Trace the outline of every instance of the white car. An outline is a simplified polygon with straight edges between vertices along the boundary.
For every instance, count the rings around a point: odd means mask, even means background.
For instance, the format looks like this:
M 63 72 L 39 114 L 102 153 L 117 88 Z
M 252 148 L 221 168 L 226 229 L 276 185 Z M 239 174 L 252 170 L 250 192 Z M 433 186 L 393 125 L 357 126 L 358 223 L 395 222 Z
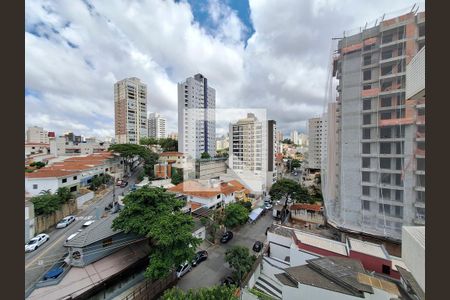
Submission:
M 86 222 L 81 226 L 84 228 L 89 226 L 95 222 L 95 220 L 90 220 Z
M 40 234 L 30 240 L 25 246 L 25 252 L 30 252 L 34 251 L 40 246 L 44 243 L 49 240 L 49 235 L 45 234 Z
M 272 208 L 273 207 L 272 204 L 268 203 L 265 203 L 265 206 L 264 206 L 266 210 L 268 210 Z
M 180 278 L 191 270 L 192 268 L 191 264 L 187 262 L 186 262 L 182 265 L 181 265 L 178 267 L 176 272 L 177 278 Z
M 75 216 L 69 215 L 71 216 L 68 216 L 59 221 L 55 228 L 59 229 L 64 228 L 71 224 L 71 223 L 75 221 Z
M 82 231 L 82 229 L 79 229 L 78 231 L 72 234 L 67 238 L 65 242 L 67 243 L 68 242 L 72 239 Z

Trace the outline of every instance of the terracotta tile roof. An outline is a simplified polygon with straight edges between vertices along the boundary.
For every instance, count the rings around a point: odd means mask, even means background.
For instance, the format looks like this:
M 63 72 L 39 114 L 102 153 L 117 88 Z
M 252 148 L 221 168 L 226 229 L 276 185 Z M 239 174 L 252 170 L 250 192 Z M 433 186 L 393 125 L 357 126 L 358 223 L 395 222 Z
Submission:
M 246 188 L 236 180 L 229 182 L 224 182 L 215 187 L 203 185 L 196 181 L 192 180 L 188 180 L 173 187 L 168 190 L 170 191 L 187 195 L 190 195 L 203 198 L 210 198 L 216 196 L 220 194 L 228 195 L 234 192 L 241 191 Z
M 72 157 L 65 160 L 61 162 L 57 162 L 50 166 L 39 169 L 34 172 L 24 174 L 28 178 L 43 178 L 60 177 L 72 175 L 76 174 L 84 170 L 88 170 L 94 167 L 102 165 L 110 158 L 114 156 L 111 152 L 105 152 L 103 153 L 97 153 L 82 157 Z
M 198 209 L 203 206 L 203 205 L 197 202 L 190 201 L 191 211 L 194 211 Z
M 38 146 L 42 146 L 49 147 L 49 144 L 47 143 L 25 143 L 25 146 L 33 146 L 37 145 Z
M 180 152 L 176 152 L 174 151 L 172 152 L 164 152 L 160 153 L 160 156 L 180 156 L 184 155 L 184 154 Z
M 290 208 L 292 210 L 306 210 L 321 211 L 322 207 L 321 205 L 314 204 L 298 203 L 296 204 L 292 204 Z

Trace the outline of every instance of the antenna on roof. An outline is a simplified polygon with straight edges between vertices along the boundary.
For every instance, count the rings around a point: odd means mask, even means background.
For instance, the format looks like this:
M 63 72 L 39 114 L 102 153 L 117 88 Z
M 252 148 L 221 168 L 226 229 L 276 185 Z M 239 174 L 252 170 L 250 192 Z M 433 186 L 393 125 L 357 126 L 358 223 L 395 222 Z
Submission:
M 385 17 L 385 15 L 384 13 L 381 19 L 381 23 L 384 19 Z
M 410 12 L 411 13 L 412 13 L 416 5 L 416 3 L 415 3 L 412 8 Z
M 364 27 L 364 30 L 366 30 L 368 24 L 367 21 Z

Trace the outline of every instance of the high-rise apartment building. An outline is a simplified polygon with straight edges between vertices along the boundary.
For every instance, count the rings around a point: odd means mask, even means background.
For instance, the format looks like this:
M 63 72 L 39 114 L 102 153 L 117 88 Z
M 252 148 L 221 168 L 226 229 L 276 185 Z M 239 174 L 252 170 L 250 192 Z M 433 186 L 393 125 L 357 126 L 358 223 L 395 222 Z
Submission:
M 308 135 L 304 134 L 305 133 L 300 133 L 298 136 L 298 141 L 300 146 L 307 147 L 309 142 L 308 139 Z
M 149 137 L 158 138 L 166 138 L 166 119 L 158 113 L 150 113 L 148 120 L 148 135 Z
M 200 158 L 203 152 L 207 152 L 212 157 L 216 155 L 216 145 L 215 141 L 216 133 L 215 110 L 215 89 L 209 86 L 208 81 L 202 74 L 197 74 L 192 77 L 187 78 L 184 82 L 178 84 L 178 150 L 183 153 L 197 159 Z
M 176 140 L 178 140 L 178 133 L 174 132 L 173 132 L 169 134 L 168 137 L 169 138 Z
M 296 145 L 300 144 L 299 143 L 299 137 L 298 132 L 297 130 L 293 130 L 292 132 L 291 130 L 290 136 L 290 140 Z
M 115 142 L 120 144 L 123 143 L 139 144 L 140 138 L 148 136 L 147 115 L 147 86 L 138 78 L 132 77 L 121 80 L 114 84 L 115 120 Z
M 276 180 L 276 175 L 275 156 L 277 151 L 276 134 L 276 122 L 272 120 L 258 120 L 254 114 L 249 113 L 246 118 L 239 120 L 235 123 L 230 124 L 230 140 L 229 163 L 229 168 L 235 172 L 246 185 L 256 192 L 261 192 L 268 191 L 272 185 Z
M 36 126 L 32 126 L 27 129 L 26 134 L 26 142 L 29 143 L 42 143 L 47 144 L 49 143 L 48 132 L 46 131 L 41 127 Z
M 324 194 L 327 215 L 329 222 L 342 228 L 399 240 L 402 225 L 425 224 L 425 175 L 425 90 L 423 81 L 423 92 L 415 92 L 405 95 L 408 88 L 408 82 L 421 82 L 411 77 L 424 77 L 424 57 L 413 58 L 425 44 L 425 12 L 411 12 L 404 15 L 381 21 L 375 27 L 366 28 L 357 34 L 346 36 L 339 41 L 337 54 L 333 64 L 333 74 L 339 81 L 335 114 L 336 118 L 336 184 L 335 195 Z M 408 73 L 408 68 L 415 71 L 415 75 Z
M 283 133 L 281 131 L 277 130 L 276 135 L 276 142 L 279 143 L 283 141 Z
M 322 140 L 326 135 L 326 120 L 320 117 L 315 118 L 308 119 L 308 134 L 309 138 L 308 157 L 308 167 L 311 169 L 321 169 L 322 153 L 324 151 L 326 151 L 326 143 Z

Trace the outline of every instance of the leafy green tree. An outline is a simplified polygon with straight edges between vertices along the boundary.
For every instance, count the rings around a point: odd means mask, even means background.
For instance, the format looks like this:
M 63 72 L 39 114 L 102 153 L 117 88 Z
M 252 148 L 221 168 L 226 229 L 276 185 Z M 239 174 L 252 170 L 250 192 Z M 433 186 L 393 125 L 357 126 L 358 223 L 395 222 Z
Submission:
M 239 225 L 245 224 L 247 221 L 249 217 L 247 208 L 238 203 L 231 203 L 225 208 L 225 212 L 224 225 L 227 227 L 233 228 Z
M 282 143 L 285 144 L 293 144 L 293 140 L 292 142 L 291 140 L 287 138 L 283 140 Z
M 301 165 L 300 160 L 296 159 L 293 159 L 291 162 L 291 166 L 292 170 L 294 168 L 299 168 Z
M 146 145 L 150 146 L 154 145 L 158 145 L 159 143 L 158 139 L 153 137 L 144 137 L 140 139 L 140 145 Z
M 57 190 L 56 194 L 59 198 L 61 204 L 65 203 L 71 199 L 72 197 L 72 195 L 70 191 L 67 187 L 61 187 Z
M 163 150 L 163 151 L 167 152 L 168 151 L 178 151 L 178 141 L 171 138 L 163 138 L 159 139 L 159 144 Z
M 165 291 L 165 292 L 161 298 L 161 300 L 208 300 L 212 299 L 223 300 L 237 300 L 238 298 L 235 294 L 235 288 L 231 286 L 214 286 L 212 287 L 203 288 L 195 289 L 191 289 L 186 292 L 177 287 L 175 287 Z
M 111 151 L 115 152 L 120 154 L 120 155 L 124 160 L 124 171 L 129 166 L 131 170 L 133 159 L 137 156 L 142 157 L 144 154 L 145 147 L 139 145 L 133 144 L 114 144 L 110 146 L 108 150 Z
M 171 181 L 172 184 L 176 185 L 183 182 L 183 169 L 179 168 L 174 168 L 174 169 Z
M 133 233 L 148 237 L 152 244 L 150 252 L 150 263 L 146 270 L 145 274 L 147 278 L 155 279 L 167 276 L 172 270 L 186 261 L 190 261 L 194 257 L 196 247 L 200 244 L 201 240 L 193 236 L 194 222 L 192 217 L 184 213 L 180 210 L 186 203 L 176 198 L 174 194 L 166 192 L 164 188 L 155 188 L 143 187 L 135 192 L 128 194 L 123 201 L 125 205 L 124 208 L 113 222 L 112 228 L 116 230 L 121 229 L 126 233 Z
M 247 209 L 247 210 L 249 213 L 252 209 L 252 203 L 249 201 L 239 201 L 238 203 Z
M 46 164 L 43 162 L 33 162 L 29 164 L 29 166 L 33 167 L 37 167 L 35 168 L 39 169 L 45 166 Z
M 273 200 L 280 200 L 284 199 L 284 204 L 282 214 L 283 219 L 286 211 L 287 205 L 288 200 L 291 199 L 297 202 L 309 202 L 310 197 L 306 189 L 301 186 L 300 184 L 293 180 L 283 178 L 274 183 L 270 189 L 269 194 Z
M 93 190 L 97 190 L 99 186 L 103 184 L 103 178 L 100 176 L 99 176 L 92 178 L 92 180 L 90 185 L 90 189 Z
M 51 193 L 51 189 L 48 189 L 44 190 L 40 190 L 42 191 L 38 194 L 43 195 L 50 195 Z
M 226 251 L 225 256 L 225 260 L 230 266 L 233 270 L 233 274 L 238 283 L 239 287 L 242 287 L 242 281 L 244 277 L 251 269 L 256 259 L 255 255 L 250 255 L 249 249 L 247 247 L 239 246 L 233 246 Z
M 48 215 L 56 211 L 61 207 L 61 203 L 60 199 L 57 195 L 49 194 L 45 194 L 37 196 L 36 196 L 31 199 L 31 201 L 34 205 L 35 216 L 36 215 Z
M 201 159 L 207 159 L 211 158 L 210 154 L 208 152 L 204 152 L 202 153 L 201 154 Z

